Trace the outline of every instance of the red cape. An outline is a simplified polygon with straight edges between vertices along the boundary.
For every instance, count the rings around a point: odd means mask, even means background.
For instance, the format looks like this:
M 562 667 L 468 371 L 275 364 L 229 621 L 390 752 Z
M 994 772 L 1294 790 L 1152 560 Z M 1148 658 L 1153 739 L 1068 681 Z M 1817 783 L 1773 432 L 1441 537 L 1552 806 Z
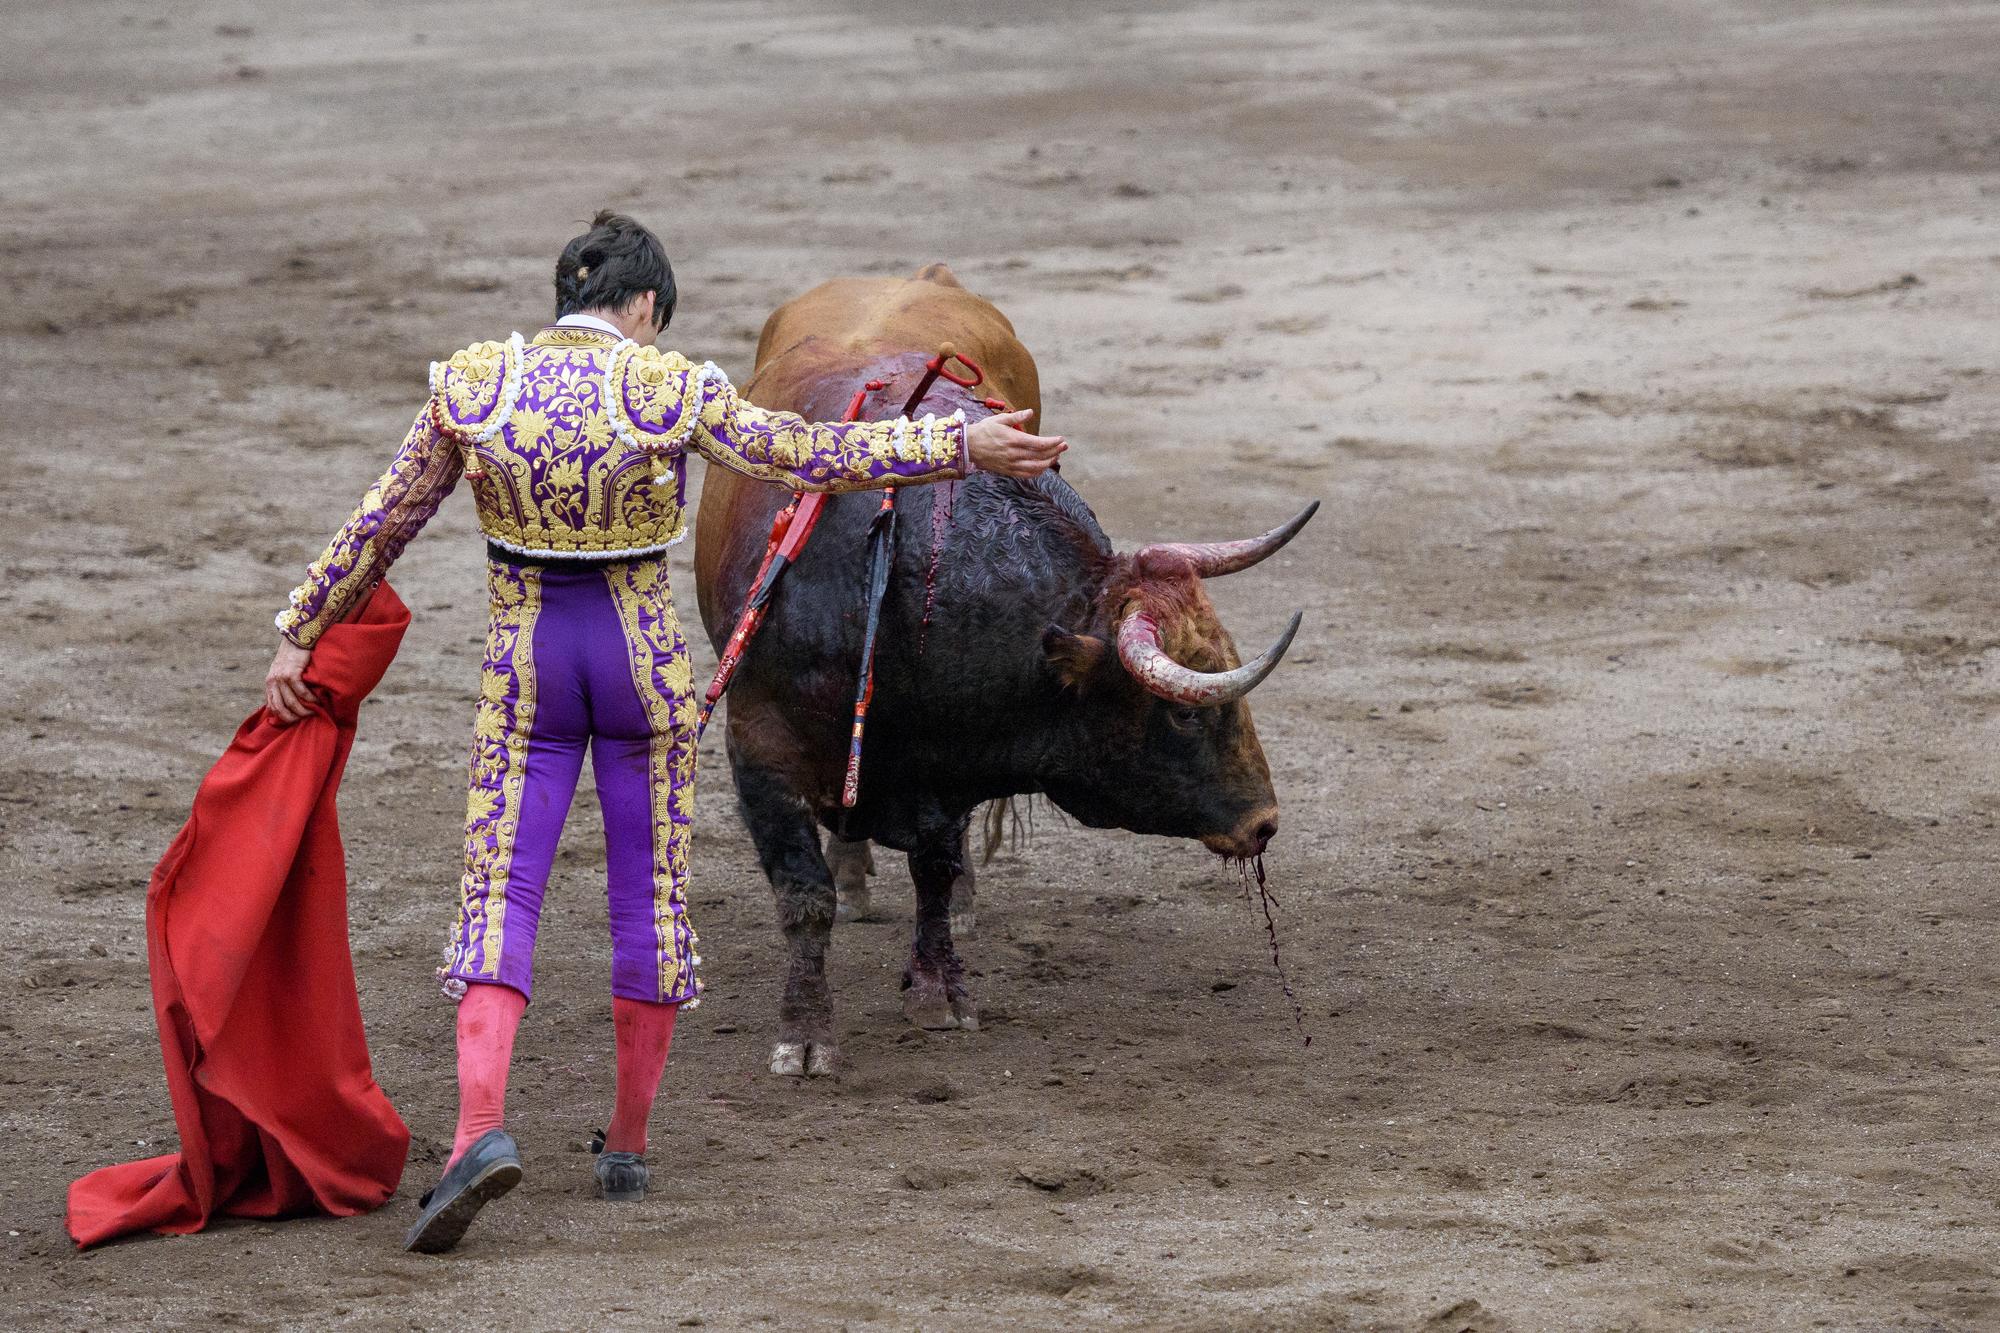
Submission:
M 317 643 L 306 677 L 328 704 L 295 726 L 280 727 L 260 708 L 241 727 L 196 794 L 192 814 L 153 873 L 147 895 L 147 932 L 154 1005 L 182 1152 L 98 1170 L 71 1185 L 65 1225 L 81 1247 L 140 1230 L 185 1233 L 200 1230 L 216 1213 L 265 1218 L 306 1213 L 350 1215 L 377 1207 L 393 1193 L 405 1164 L 409 1132 L 372 1076 L 348 941 L 345 867 L 334 802 L 362 701 L 382 678 L 411 619 L 405 604 L 384 584 L 351 621 L 330 627 Z

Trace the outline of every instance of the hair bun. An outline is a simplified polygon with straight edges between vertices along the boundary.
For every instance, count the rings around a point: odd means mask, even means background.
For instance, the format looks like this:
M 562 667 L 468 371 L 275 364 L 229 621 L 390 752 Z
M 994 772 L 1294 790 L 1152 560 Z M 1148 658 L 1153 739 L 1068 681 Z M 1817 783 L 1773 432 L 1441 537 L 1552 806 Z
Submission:
M 648 291 L 654 294 L 653 327 L 664 328 L 673 315 L 676 293 L 672 267 L 657 237 L 630 217 L 604 209 L 593 219 L 592 230 L 571 240 L 562 251 L 554 268 L 558 318 L 590 308 L 623 308 Z

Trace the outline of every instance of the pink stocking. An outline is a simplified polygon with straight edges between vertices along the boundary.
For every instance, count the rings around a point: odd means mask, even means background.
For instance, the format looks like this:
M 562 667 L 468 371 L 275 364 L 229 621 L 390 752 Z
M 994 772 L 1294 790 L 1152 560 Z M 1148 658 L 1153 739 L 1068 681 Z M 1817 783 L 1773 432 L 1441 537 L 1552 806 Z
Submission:
M 648 1140 L 648 1123 L 667 1062 L 678 1005 L 644 1002 L 613 996 L 613 1006 L 617 1061 L 615 1108 L 605 1135 L 606 1151 L 645 1153 Z
M 518 1026 L 528 1002 L 525 995 L 505 984 L 471 983 L 458 1007 L 456 1036 L 460 1109 L 451 1157 L 454 1162 L 483 1134 L 501 1127 L 511 1054 Z

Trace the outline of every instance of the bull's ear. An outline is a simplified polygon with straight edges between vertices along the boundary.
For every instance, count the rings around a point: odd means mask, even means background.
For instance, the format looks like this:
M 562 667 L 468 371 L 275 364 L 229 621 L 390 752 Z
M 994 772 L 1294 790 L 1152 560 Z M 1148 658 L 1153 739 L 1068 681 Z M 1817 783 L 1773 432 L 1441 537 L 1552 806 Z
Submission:
M 1090 636 L 1071 633 L 1060 626 L 1051 623 L 1043 633 L 1042 644 L 1045 655 L 1065 683 L 1072 688 L 1081 689 L 1103 659 L 1107 649 L 1106 641 Z

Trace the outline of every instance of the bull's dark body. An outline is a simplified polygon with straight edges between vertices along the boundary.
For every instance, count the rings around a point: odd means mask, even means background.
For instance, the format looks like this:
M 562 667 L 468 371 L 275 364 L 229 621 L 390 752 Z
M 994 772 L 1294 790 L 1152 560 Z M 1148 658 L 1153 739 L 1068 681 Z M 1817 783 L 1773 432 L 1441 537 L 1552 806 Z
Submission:
M 803 554 L 787 572 L 727 696 L 727 746 L 742 813 L 772 886 L 790 953 L 773 1070 L 822 1073 L 833 1065 L 832 1009 L 823 966 L 835 913 L 835 890 L 817 826 L 907 852 L 918 906 L 905 982 L 905 1014 L 927 1028 L 976 1025 L 951 938 L 950 897 L 964 870 L 964 833 L 974 809 L 994 798 L 1041 792 L 1082 823 L 1230 843 L 1250 827 L 1275 828 L 1275 796 L 1245 703 L 1178 709 L 1140 687 L 1106 647 L 1129 600 L 1144 598 L 1176 631 L 1181 656 L 1199 670 L 1229 669 L 1239 661 L 1190 567 L 1148 572 L 1115 551 L 1087 506 L 1058 475 L 1022 481 L 980 474 L 959 482 L 905 488 L 898 493 L 894 563 L 882 611 L 857 805 L 840 806 L 864 629 L 868 527 L 882 501 L 877 491 L 832 496 Z M 855 389 L 874 378 L 891 384 L 868 400 L 863 416 L 893 416 L 943 338 L 989 365 L 988 391 L 1016 405 L 1040 407 L 1035 368 L 1004 318 L 937 268 L 908 283 L 832 283 L 777 311 L 766 327 L 750 399 L 824 421 L 843 416 Z M 705 482 L 696 543 L 697 590 L 703 625 L 719 653 L 741 611 L 786 491 L 711 470 Z M 986 415 L 975 395 L 941 381 L 920 410 Z
M 1111 546 L 1085 504 L 1059 476 L 1050 473 L 1032 483 L 979 475 L 962 482 L 902 489 L 897 495 L 895 555 L 882 611 L 857 805 L 840 807 L 854 693 L 861 667 L 868 528 L 881 502 L 874 493 L 831 496 L 803 556 L 782 578 L 766 622 L 730 690 L 731 731 L 787 731 L 785 777 L 823 825 L 850 839 L 865 838 L 906 853 L 962 829 L 972 810 L 987 800 L 1041 789 L 1045 770 L 1057 761 L 1049 725 L 1063 686 L 1038 649 L 1046 625 L 1084 625 Z M 700 602 L 711 644 L 725 642 L 746 596 L 784 491 L 772 491 L 735 531 L 722 575 Z M 948 511 L 932 579 L 934 506 Z

